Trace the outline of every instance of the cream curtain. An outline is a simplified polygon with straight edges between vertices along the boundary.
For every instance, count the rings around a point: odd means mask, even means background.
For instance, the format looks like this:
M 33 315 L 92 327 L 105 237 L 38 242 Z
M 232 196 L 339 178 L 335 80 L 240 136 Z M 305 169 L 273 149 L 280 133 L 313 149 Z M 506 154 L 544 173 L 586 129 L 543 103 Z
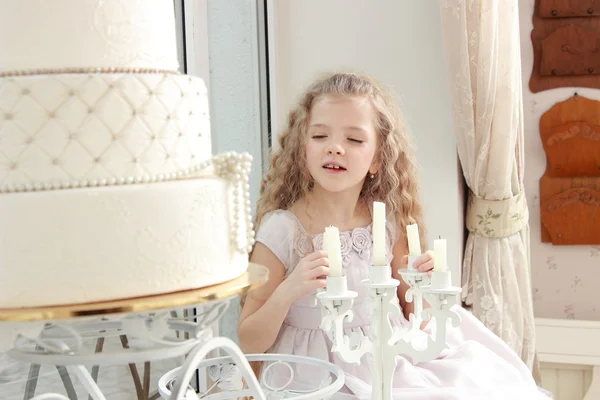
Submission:
M 462 300 L 483 323 L 515 350 L 531 369 L 535 378 L 539 383 L 539 372 L 535 348 L 535 332 L 531 288 L 528 211 L 525 199 L 523 181 L 523 119 L 518 0 L 439 0 L 446 58 L 452 85 L 454 124 L 457 137 L 458 152 L 465 178 L 470 191 L 466 222 L 469 233 L 464 257 L 462 283 L 463 287 Z

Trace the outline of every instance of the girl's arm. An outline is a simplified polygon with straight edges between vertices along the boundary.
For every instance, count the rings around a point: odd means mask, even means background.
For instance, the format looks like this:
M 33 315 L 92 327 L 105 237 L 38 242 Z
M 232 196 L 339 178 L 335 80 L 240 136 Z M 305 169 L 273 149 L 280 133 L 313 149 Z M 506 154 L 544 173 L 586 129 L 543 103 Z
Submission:
M 251 258 L 252 262 L 266 266 L 269 272 L 268 282 L 248 294 L 239 319 L 238 328 L 238 334 L 241 349 L 246 353 L 263 353 L 271 347 L 276 339 L 287 314 L 293 302 L 318 289 L 326 286 L 325 278 L 329 273 L 328 262 L 325 251 L 312 252 L 299 261 L 287 278 L 285 267 L 273 252 L 263 244 L 259 242 L 255 245 Z
M 250 261 L 267 267 L 269 275 L 266 283 L 248 293 L 246 300 L 241 311 L 238 326 L 238 335 L 240 343 L 240 347 L 244 353 L 263 353 L 271 347 L 277 336 L 291 305 L 288 300 L 288 296 L 282 295 L 281 290 L 278 290 L 285 277 L 285 267 L 277 257 L 262 243 L 256 242 Z

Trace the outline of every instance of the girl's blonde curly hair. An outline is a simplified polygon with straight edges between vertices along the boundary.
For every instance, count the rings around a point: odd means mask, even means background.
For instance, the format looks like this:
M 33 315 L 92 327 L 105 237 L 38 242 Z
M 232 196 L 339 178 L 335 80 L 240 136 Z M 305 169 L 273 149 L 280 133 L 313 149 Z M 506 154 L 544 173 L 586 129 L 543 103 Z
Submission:
M 384 201 L 388 215 L 395 221 L 397 234 L 404 231 L 407 224 L 418 223 L 422 247 L 425 242 L 425 230 L 418 190 L 416 164 L 401 113 L 392 95 L 368 75 L 353 73 L 330 73 L 313 83 L 302 96 L 297 105 L 289 114 L 286 128 L 279 137 L 279 148 L 274 151 L 270 158 L 270 167 L 261 184 L 254 227 L 259 227 L 262 219 L 266 213 L 278 209 L 287 209 L 304 196 L 312 189 L 313 180 L 306 166 L 305 146 L 311 109 L 316 100 L 322 96 L 331 95 L 356 96 L 369 98 L 376 114 L 375 126 L 378 137 L 378 147 L 375 158 L 381 167 L 372 179 L 367 175 L 362 188 L 360 198 L 368 206 L 374 201 Z M 398 235 L 406 241 L 406 235 Z

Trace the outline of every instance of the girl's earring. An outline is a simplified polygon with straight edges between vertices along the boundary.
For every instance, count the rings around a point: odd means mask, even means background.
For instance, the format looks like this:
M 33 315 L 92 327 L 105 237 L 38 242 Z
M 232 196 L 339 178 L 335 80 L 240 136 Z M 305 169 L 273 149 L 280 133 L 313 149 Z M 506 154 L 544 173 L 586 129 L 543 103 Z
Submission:
M 370 176 L 371 179 L 374 179 L 375 177 L 374 173 L 373 175 L 372 173 Z

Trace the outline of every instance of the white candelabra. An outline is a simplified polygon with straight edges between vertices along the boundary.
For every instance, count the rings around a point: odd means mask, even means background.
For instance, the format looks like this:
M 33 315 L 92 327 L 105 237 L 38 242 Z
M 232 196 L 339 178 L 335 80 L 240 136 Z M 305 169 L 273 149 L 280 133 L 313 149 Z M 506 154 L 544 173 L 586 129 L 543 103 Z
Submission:
M 449 308 L 453 305 L 449 301 L 462 290 L 451 285 L 450 272 L 445 264 L 445 240 L 435 240 L 436 266 L 430 275 L 426 272 L 421 272 L 412 267 L 419 252 L 418 231 L 414 225 L 407 227 L 410 254 L 407 267 L 397 270 L 401 277 L 411 287 L 406 291 L 405 300 L 414 304 L 414 310 L 406 327 L 394 326 L 391 322 L 391 318 L 400 318 L 402 312 L 398 304 L 396 294 L 400 282 L 392 277 L 392 268 L 384 263 L 384 249 L 381 245 L 385 239 L 384 222 L 381 209 L 381 203 L 375 203 L 373 219 L 374 262 L 381 264 L 370 267 L 370 277 L 362 282 L 369 291 L 369 304 L 373 317 L 371 324 L 371 338 L 355 331 L 349 335 L 344 334 L 344 322 L 353 320 L 352 301 L 358 296 L 357 292 L 348 290 L 346 277 L 341 275 L 341 265 L 338 265 L 338 242 L 337 229 L 331 227 L 326 230 L 324 245 L 329 257 L 330 274 L 327 278 L 327 289 L 316 295 L 323 305 L 324 313 L 321 326 L 333 343 L 332 351 L 338 353 L 343 360 L 349 363 L 360 363 L 363 356 L 369 352 L 372 356 L 372 400 L 392 400 L 393 377 L 396 366 L 396 356 L 400 354 L 410 357 L 413 363 L 425 362 L 435 359 L 447 346 L 447 325 L 448 319 L 457 328 L 460 323 L 460 316 Z M 422 339 L 426 334 L 420 329 L 424 321 L 435 320 L 435 334 L 427 336 L 425 345 Z M 424 308 L 423 298 L 428 302 L 430 307 Z

